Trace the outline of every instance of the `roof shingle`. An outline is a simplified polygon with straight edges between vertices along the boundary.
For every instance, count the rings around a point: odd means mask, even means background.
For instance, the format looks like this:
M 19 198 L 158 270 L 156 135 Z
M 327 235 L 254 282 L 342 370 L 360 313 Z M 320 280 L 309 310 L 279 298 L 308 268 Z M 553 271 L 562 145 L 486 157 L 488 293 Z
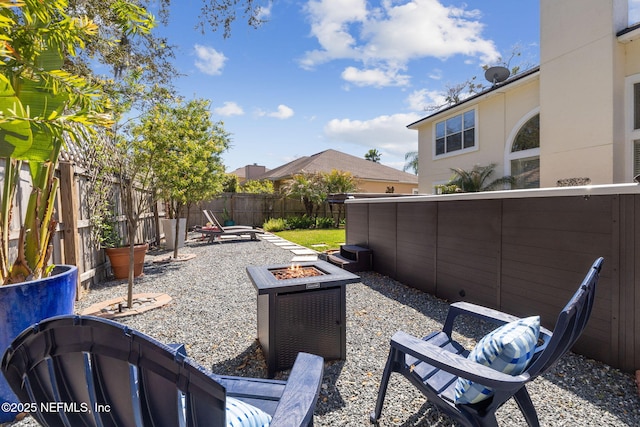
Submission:
M 418 183 L 418 176 L 390 167 L 332 149 L 329 149 L 310 156 L 305 156 L 271 170 L 259 178 L 262 179 L 280 180 L 289 178 L 297 173 L 306 172 L 314 173 L 319 172 L 328 173 L 335 169 L 350 172 L 355 178 L 374 181 L 383 181 L 403 183 Z

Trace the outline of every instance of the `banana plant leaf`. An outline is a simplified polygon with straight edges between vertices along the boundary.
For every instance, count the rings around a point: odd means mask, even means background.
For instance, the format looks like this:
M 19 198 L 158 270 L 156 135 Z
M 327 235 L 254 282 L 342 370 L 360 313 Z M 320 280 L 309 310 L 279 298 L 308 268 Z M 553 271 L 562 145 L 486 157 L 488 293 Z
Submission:
M 30 124 L 26 119 L 27 115 L 9 80 L 6 76 L 0 74 L 0 114 L 2 114 L 0 122 L 0 157 L 9 158 L 23 159 L 32 147 L 33 141 L 33 137 Z

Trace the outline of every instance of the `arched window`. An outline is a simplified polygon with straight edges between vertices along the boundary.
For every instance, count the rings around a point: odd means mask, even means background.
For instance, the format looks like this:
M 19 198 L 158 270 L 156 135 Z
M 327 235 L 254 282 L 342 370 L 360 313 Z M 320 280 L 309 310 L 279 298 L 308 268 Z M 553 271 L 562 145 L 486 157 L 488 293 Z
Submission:
M 516 178 L 516 184 L 511 188 L 540 188 L 540 158 L 539 147 L 540 141 L 539 130 L 540 126 L 539 121 L 539 113 L 536 113 L 521 126 L 513 140 L 508 158 L 510 165 L 510 175 Z

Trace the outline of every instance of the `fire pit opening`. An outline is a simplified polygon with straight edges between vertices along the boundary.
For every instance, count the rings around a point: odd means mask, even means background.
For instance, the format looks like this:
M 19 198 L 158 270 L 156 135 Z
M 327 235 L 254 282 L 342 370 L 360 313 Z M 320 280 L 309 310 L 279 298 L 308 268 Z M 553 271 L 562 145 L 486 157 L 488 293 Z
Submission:
M 318 276 L 326 274 L 314 266 L 304 266 L 293 264 L 290 267 L 286 268 L 269 269 L 269 270 L 277 280 L 282 280 L 298 278 L 302 278 Z

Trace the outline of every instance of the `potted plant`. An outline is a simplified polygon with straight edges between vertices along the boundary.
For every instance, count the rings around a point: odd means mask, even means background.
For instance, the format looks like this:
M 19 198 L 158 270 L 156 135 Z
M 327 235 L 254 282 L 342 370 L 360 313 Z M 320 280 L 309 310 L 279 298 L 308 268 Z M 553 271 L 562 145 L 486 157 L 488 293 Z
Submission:
M 120 234 L 118 225 L 115 220 L 109 220 L 104 222 L 101 226 L 100 244 L 104 249 L 106 255 L 109 259 L 113 274 L 116 279 L 125 279 L 129 277 L 130 265 L 130 254 L 129 245 L 124 245 L 124 240 Z M 138 244 L 134 245 L 133 270 L 133 277 L 139 277 L 143 272 L 145 255 L 148 249 L 148 244 Z
M 235 225 L 235 221 L 232 218 L 229 212 L 225 206 L 222 213 L 223 226 L 231 226 Z
M 77 282 L 77 266 L 49 265 L 52 249 L 52 237 L 57 223 L 53 213 L 58 186 L 55 171 L 65 135 L 72 138 L 80 138 L 95 125 L 109 125 L 108 116 L 104 115 L 105 102 L 99 87 L 78 76 L 62 70 L 65 54 L 73 54 L 96 32 L 97 26 L 88 19 L 73 19 L 66 15 L 66 2 L 0 2 L 0 37 L 4 41 L 0 50 L 0 130 L 0 158 L 4 158 L 4 179 L 0 205 L 0 306 L 0 354 L 4 352 L 8 345 L 22 330 L 46 317 L 73 313 Z M 14 199 L 21 180 L 19 175 L 28 164 L 32 187 L 24 218 L 16 218 L 19 223 L 18 247 L 11 248 L 10 232 Z M 18 402 L 2 376 L 0 382 L 0 399 L 4 402 Z M 0 423 L 12 420 L 16 414 L 3 410 L 0 414 Z

